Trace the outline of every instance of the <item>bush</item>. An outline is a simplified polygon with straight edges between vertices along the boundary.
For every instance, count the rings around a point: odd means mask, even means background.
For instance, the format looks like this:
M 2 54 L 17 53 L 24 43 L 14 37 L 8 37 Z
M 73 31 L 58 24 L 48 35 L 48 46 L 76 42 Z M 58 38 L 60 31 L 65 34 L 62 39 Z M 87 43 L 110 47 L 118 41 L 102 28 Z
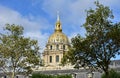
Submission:
M 70 75 L 66 75 L 68 74 L 64 75 L 50 75 L 40 74 L 34 73 L 33 75 L 32 73 L 32 78 L 72 78 L 72 76 Z
M 57 75 L 56 78 L 72 78 L 72 76 L 70 75 L 65 74 L 67 75 Z
M 116 71 L 112 69 L 112 70 L 109 71 L 109 78 L 120 78 L 120 72 L 116 72 Z M 104 73 L 101 78 L 106 78 L 106 75 Z

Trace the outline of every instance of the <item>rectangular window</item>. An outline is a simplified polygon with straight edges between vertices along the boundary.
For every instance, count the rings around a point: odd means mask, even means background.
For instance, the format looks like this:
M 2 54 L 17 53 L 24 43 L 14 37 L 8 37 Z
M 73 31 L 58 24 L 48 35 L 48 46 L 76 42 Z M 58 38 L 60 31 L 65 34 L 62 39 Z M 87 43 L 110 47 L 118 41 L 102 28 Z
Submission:
M 59 62 L 59 55 L 57 55 L 56 58 L 56 62 Z
M 56 50 L 59 50 L 59 45 L 57 43 L 56 48 Z
M 50 56 L 50 63 L 52 63 L 52 56 Z
M 67 49 L 66 48 L 64 44 L 63 46 L 63 50 Z

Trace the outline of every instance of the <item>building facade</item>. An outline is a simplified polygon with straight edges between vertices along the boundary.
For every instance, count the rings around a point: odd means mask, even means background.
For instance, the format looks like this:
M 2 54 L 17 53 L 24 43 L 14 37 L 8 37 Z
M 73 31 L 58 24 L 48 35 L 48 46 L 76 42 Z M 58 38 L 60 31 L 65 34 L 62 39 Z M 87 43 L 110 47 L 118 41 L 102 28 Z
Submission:
M 60 20 L 59 15 L 57 15 L 57 21 L 55 25 L 55 29 L 53 34 L 50 36 L 46 45 L 46 47 L 43 53 L 43 57 L 44 63 L 47 68 L 47 66 L 50 67 L 55 67 L 53 68 L 60 66 L 61 62 L 61 60 L 63 57 L 64 53 L 66 53 L 67 52 L 69 47 L 70 47 L 70 44 L 68 38 L 62 31 L 62 26 Z

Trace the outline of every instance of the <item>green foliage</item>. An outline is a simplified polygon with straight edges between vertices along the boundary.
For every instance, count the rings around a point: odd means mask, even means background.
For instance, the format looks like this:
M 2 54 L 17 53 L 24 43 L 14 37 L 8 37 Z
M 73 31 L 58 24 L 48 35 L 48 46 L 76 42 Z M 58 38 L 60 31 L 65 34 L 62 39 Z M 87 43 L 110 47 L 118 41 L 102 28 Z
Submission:
M 72 76 L 70 75 L 57 75 L 57 77 L 55 78 L 72 78 Z
M 20 73 L 18 72 L 22 72 L 31 73 L 32 72 L 31 67 L 32 66 L 37 65 L 39 64 L 39 60 L 38 53 L 39 49 L 38 42 L 36 40 L 32 40 L 29 38 L 25 38 L 23 35 L 23 30 L 24 30 L 22 26 L 16 25 L 12 24 L 14 25 L 10 25 L 8 23 L 4 29 L 4 30 L 8 32 L 4 33 L 1 33 L 0 36 L 0 65 L 1 69 L 5 72 L 12 72 L 12 76 L 13 74 L 12 78 L 13 78 L 14 75 L 15 77 L 15 72 Z
M 72 76 L 70 75 L 66 75 L 68 74 L 64 75 L 51 75 L 39 74 L 35 74 L 35 72 L 32 76 L 32 78 L 72 78 Z
M 84 27 L 85 27 L 87 33 L 85 38 L 83 38 L 79 35 L 78 35 L 71 39 L 71 42 L 72 46 L 67 54 L 65 54 L 64 58 L 62 63 L 66 64 L 65 63 L 64 61 L 67 61 L 67 59 L 78 68 L 81 67 L 90 67 L 92 69 L 101 69 L 105 72 L 106 76 L 110 75 L 109 74 L 108 69 L 109 69 L 109 65 L 111 61 L 111 58 L 113 58 L 118 54 L 120 53 L 120 33 L 120 23 L 112 23 L 111 19 L 113 19 L 114 15 L 113 17 L 112 11 L 109 9 L 110 8 L 101 4 L 100 5 L 98 1 L 96 3 L 95 1 L 96 7 L 93 11 L 93 9 L 89 9 L 87 12 L 87 16 L 86 21 L 83 26 Z
M 118 24 L 117 22 L 114 26 L 114 27 L 111 28 L 111 33 L 110 31 L 109 35 L 114 41 L 117 45 L 118 46 L 120 46 L 120 36 L 119 38 L 120 34 L 120 21 Z
M 120 72 L 116 72 L 115 70 L 110 70 L 109 73 L 109 78 L 120 78 Z M 106 78 L 106 75 L 104 73 L 101 78 Z

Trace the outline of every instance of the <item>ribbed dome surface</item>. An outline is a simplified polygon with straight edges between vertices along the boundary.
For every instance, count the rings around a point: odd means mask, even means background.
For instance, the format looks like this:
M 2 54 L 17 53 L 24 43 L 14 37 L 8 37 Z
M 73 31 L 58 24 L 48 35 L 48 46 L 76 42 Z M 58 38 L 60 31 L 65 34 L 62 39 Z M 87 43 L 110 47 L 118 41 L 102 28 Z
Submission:
M 49 43 L 69 43 L 67 36 L 63 33 L 58 31 L 59 32 L 55 32 L 49 37 L 48 42 Z

